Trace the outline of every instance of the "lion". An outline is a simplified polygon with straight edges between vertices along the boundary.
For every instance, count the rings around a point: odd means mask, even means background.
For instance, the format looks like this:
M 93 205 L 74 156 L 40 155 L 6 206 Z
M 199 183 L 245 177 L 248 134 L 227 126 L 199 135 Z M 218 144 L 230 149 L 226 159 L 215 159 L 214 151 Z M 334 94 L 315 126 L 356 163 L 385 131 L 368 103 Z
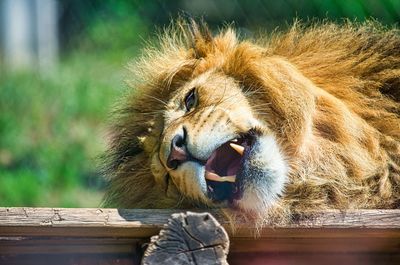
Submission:
M 297 22 L 286 32 L 275 32 L 266 37 L 240 40 L 232 27 L 228 26 L 213 36 L 205 23 L 179 20 L 164 31 L 157 44 L 145 49 L 141 58 L 131 65 L 130 92 L 119 109 L 112 125 L 111 141 L 107 153 L 106 174 L 109 179 L 109 186 L 104 199 L 106 206 L 132 208 L 186 208 L 221 209 L 258 219 L 273 213 L 291 214 L 295 212 L 339 209 L 398 208 L 400 204 L 400 35 L 398 29 L 385 27 L 374 21 L 359 23 L 346 21 L 342 23 L 320 22 L 308 24 Z

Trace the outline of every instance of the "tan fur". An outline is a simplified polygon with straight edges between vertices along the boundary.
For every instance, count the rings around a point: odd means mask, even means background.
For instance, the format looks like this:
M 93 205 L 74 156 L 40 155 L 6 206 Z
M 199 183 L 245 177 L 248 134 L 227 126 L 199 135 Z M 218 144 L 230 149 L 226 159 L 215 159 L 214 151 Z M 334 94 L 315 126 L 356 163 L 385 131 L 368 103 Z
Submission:
M 171 97 L 183 94 L 189 83 L 210 70 L 215 81 L 210 81 L 210 86 L 229 80 L 237 85 L 250 103 L 252 113 L 266 124 L 275 136 L 289 166 L 289 178 L 282 197 L 276 204 L 278 211 L 286 212 L 335 208 L 399 208 L 400 194 L 400 37 L 398 29 L 387 29 L 374 22 L 358 24 L 348 22 L 341 25 L 327 23 L 317 24 L 305 27 L 297 22 L 287 33 L 277 33 L 265 39 L 239 41 L 233 29 L 229 28 L 212 38 L 206 28 L 193 24 L 191 28 L 181 21 L 172 25 L 160 38 L 160 45 L 145 50 L 143 57 L 131 67 L 134 75 L 130 84 L 133 90 L 115 120 L 106 169 L 110 184 L 105 200 L 106 206 L 150 208 L 173 208 L 214 206 L 208 202 L 188 196 L 172 183 L 167 184 L 164 179 L 155 177 L 151 170 L 153 154 L 159 150 L 165 124 L 164 115 Z M 198 117 L 196 123 L 205 122 L 204 126 L 216 126 L 205 117 Z M 245 103 L 238 101 L 232 108 Z

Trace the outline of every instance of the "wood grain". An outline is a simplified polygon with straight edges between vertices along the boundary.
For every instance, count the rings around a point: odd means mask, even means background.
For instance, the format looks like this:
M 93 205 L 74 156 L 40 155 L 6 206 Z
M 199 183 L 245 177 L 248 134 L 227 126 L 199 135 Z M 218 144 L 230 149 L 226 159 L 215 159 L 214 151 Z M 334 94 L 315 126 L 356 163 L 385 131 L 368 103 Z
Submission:
M 142 259 L 142 265 L 163 264 L 199 264 L 228 265 L 227 260 L 227 255 L 229 251 L 229 240 L 226 232 L 215 218 L 208 213 L 200 213 L 188 212 L 186 213 L 173 214 L 171 218 L 166 225 L 157 236 L 153 236 L 150 243 L 145 252 Z
M 99 209 L 31 208 L 0 208 L 0 261 L 5 260 L 12 263 L 18 264 L 15 254 L 20 257 L 33 254 L 31 261 L 42 258 L 46 260 L 46 255 L 66 255 L 70 256 L 82 255 L 95 258 L 99 254 L 119 256 L 124 255 L 138 257 L 143 243 L 148 242 L 151 236 L 158 234 L 173 213 L 187 212 L 176 210 L 132 209 Z M 358 259 L 363 262 L 369 257 L 375 261 L 382 257 L 386 260 L 385 264 L 400 264 L 400 210 L 367 210 L 339 211 L 333 210 L 324 212 L 297 216 L 291 223 L 281 226 L 268 226 L 259 231 L 257 239 L 253 237 L 255 228 L 243 222 L 239 223 L 235 232 L 231 231 L 227 221 L 217 213 L 212 213 L 218 219 L 228 232 L 231 242 L 228 260 L 230 264 L 239 264 L 240 258 L 262 262 L 262 257 L 267 257 L 271 260 L 284 260 L 284 256 L 296 260 L 318 260 L 334 261 L 333 257 L 342 257 L 337 261 Z
M 148 238 L 153 235 L 157 234 L 173 213 L 186 212 L 177 210 L 131 209 L 107 209 L 85 208 L 0 208 L 0 237 L 14 236 L 33 237 L 63 236 L 72 237 L 83 237 L 88 238 L 93 237 Z M 323 212 L 296 218 L 289 224 L 282 226 L 267 226 L 257 232 L 257 238 L 318 238 L 347 238 L 351 237 L 366 238 L 400 238 L 400 210 L 357 210 L 344 212 L 335 210 Z M 227 231 L 231 238 L 254 238 L 255 227 L 245 223 L 239 223 L 233 233 L 227 221 L 218 214 L 211 212 L 217 218 Z
M 66 208 L 4 208 L 0 208 L 0 236 L 17 235 L 19 230 L 21 235 L 65 235 L 63 228 L 69 229 L 73 233 L 66 233 L 70 236 L 83 236 L 79 233 L 74 233 L 75 229 L 85 229 L 85 237 L 116 235 L 109 232 L 124 232 L 117 235 L 123 237 L 146 237 L 154 235 L 154 231 L 158 231 L 168 220 L 173 213 L 186 212 L 182 210 L 144 209 Z M 303 217 L 296 218 L 289 224 L 282 226 L 267 227 L 259 232 L 261 237 L 268 236 L 271 229 L 290 229 L 299 230 L 308 228 L 315 229 L 353 229 L 392 230 L 397 233 L 400 228 L 400 208 L 391 210 L 361 210 L 343 211 L 333 210 L 320 213 L 307 214 Z M 235 237 L 249 237 L 248 231 L 255 228 L 245 223 L 239 223 Z M 229 232 L 230 230 L 228 224 L 217 212 L 210 211 Z

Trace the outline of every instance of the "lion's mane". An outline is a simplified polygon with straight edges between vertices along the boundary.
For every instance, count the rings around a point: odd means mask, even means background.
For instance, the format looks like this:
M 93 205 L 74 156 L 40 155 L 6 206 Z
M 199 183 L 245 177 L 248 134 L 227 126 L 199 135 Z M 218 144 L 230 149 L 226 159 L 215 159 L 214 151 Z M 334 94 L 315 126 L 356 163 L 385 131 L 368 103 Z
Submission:
M 154 178 L 150 170 L 151 163 L 149 154 L 162 130 L 163 107 L 172 92 L 188 81 L 209 69 L 215 68 L 238 81 L 246 89 L 269 87 L 268 95 L 249 97 L 249 101 L 257 105 L 266 103 L 265 112 L 272 114 L 264 118 L 277 136 L 290 165 L 289 179 L 279 205 L 285 209 L 309 210 L 335 208 L 399 208 L 400 191 L 400 30 L 385 27 L 375 22 L 358 23 L 346 22 L 339 25 L 332 23 L 317 23 L 306 26 L 297 22 L 288 31 L 253 40 L 238 41 L 235 32 L 230 27 L 213 38 L 206 28 L 194 24 L 187 26 L 183 21 L 174 24 L 162 34 L 157 45 L 144 50 L 143 55 L 131 68 L 134 76 L 130 84 L 132 91 L 122 104 L 111 128 L 112 132 L 106 167 L 106 174 L 111 182 L 105 198 L 107 206 L 130 207 L 152 207 L 157 208 L 194 206 L 182 195 L 169 195 L 165 185 Z M 293 104 L 291 96 L 280 89 L 299 83 L 305 86 L 317 87 L 319 92 L 308 101 Z M 141 139 L 148 137 L 144 145 Z

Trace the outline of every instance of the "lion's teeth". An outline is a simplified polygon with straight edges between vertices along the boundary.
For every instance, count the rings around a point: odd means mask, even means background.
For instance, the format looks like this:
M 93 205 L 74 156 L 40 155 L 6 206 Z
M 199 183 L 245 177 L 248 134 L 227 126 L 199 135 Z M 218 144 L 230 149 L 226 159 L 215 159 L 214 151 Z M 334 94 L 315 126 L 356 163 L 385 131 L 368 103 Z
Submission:
M 234 183 L 236 179 L 236 176 L 234 175 L 230 176 L 225 176 L 221 177 L 222 181 L 224 181 Z
M 209 180 L 217 181 L 221 181 L 220 180 L 221 177 L 218 175 L 214 173 L 207 171 L 206 170 L 205 178 Z
M 240 145 L 232 143 L 230 143 L 230 146 L 237 152 L 241 155 L 243 156 L 244 151 L 244 147 Z
M 230 182 L 234 183 L 236 179 L 236 177 L 235 175 L 231 176 L 224 176 L 222 177 L 217 174 L 207 171 L 206 170 L 205 178 L 209 180 L 220 182 Z
M 238 142 L 238 139 L 232 139 L 231 142 Z

